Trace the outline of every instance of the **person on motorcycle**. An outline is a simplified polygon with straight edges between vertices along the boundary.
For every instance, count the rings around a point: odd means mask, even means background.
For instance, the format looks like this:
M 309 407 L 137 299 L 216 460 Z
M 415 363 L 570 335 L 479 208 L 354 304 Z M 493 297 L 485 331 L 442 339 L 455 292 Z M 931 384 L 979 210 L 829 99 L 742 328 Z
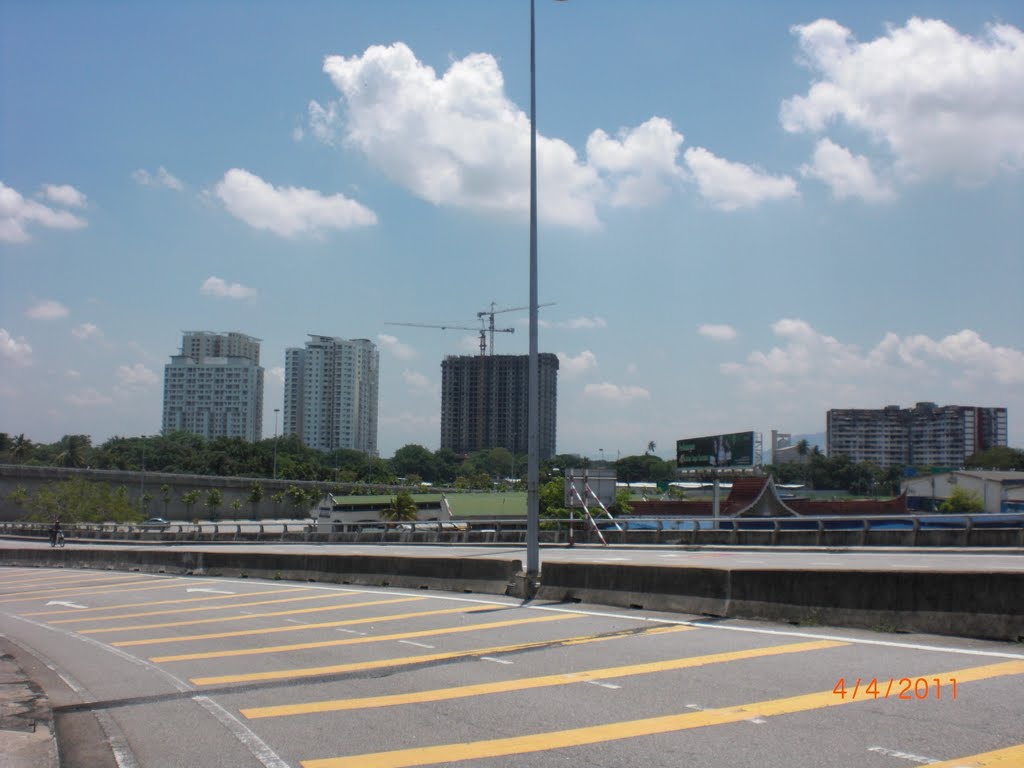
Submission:
M 51 546 L 55 545 L 57 541 L 58 535 L 62 533 L 62 527 L 59 519 L 56 519 L 53 524 L 49 531 L 50 537 L 50 542 Z

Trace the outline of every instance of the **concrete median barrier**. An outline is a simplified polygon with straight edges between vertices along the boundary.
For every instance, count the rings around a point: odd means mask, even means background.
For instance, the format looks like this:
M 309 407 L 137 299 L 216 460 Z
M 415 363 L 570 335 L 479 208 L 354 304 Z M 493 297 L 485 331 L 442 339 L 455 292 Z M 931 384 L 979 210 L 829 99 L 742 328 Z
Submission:
M 198 575 L 315 581 L 371 586 L 383 586 L 492 594 L 504 594 L 517 573 L 523 569 L 520 561 L 472 558 L 408 557 L 357 555 L 320 555 L 225 551 L 197 552 L 184 549 L 28 549 L 0 548 L 0 563 L 7 565 L 129 570 L 156 573 L 184 573 Z
M 618 565 L 555 562 L 545 564 L 537 598 L 561 601 L 568 600 L 724 617 L 760 619 L 808 625 L 826 624 L 899 632 L 919 632 L 1013 641 L 1024 639 L 1024 573 L 977 572 L 752 570 Z

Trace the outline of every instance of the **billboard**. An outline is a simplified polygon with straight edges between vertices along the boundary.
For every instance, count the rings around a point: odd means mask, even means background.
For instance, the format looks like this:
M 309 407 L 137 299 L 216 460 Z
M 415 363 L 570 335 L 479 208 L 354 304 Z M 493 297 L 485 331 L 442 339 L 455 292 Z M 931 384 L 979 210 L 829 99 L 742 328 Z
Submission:
M 750 431 L 677 440 L 677 467 L 687 469 L 698 469 L 728 467 L 749 467 L 754 465 L 754 432 Z
M 566 508 L 578 508 L 582 505 L 570 489 L 574 487 L 576 491 L 586 502 L 588 506 L 597 506 L 592 497 L 588 495 L 586 488 L 588 486 L 593 494 L 597 496 L 606 507 L 614 503 L 616 495 L 616 473 L 614 469 L 566 469 L 565 474 L 565 484 L 564 499 Z

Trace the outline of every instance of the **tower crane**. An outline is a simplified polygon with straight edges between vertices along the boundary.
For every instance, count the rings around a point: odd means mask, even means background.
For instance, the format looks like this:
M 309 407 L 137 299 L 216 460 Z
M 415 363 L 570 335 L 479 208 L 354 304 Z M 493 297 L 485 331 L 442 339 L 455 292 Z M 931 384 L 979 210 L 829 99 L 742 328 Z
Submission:
M 494 332 L 511 332 L 512 329 L 496 329 L 494 317 L 497 314 L 514 311 L 525 310 L 529 309 L 529 306 L 515 307 L 495 310 L 495 302 L 491 301 L 490 310 L 486 310 L 477 312 L 477 316 L 483 326 L 485 317 L 489 316 L 490 349 L 493 356 L 494 352 Z M 554 302 L 538 304 L 538 307 L 553 306 Z M 481 338 L 481 348 L 483 348 L 483 341 Z M 483 334 L 483 328 L 480 333 Z
M 487 333 L 488 329 L 483 326 L 483 317 L 480 316 L 481 324 L 481 328 L 450 324 L 433 324 L 398 322 L 386 322 L 385 325 L 391 325 L 412 327 L 435 328 L 443 330 L 468 330 L 477 332 L 479 335 L 479 345 L 481 358 L 486 355 L 487 347 Z M 507 328 L 499 329 L 494 327 L 492 315 L 490 329 L 489 327 L 492 353 L 493 355 L 494 333 L 515 333 L 515 328 Z

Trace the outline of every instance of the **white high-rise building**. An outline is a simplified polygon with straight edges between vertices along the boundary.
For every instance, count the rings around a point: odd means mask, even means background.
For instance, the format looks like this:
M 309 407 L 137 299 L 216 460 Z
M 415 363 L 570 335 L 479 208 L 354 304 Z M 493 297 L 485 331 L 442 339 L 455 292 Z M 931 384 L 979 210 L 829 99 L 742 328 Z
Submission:
M 304 445 L 324 451 L 331 451 L 341 448 L 359 450 L 371 455 L 377 455 L 377 427 L 379 371 L 379 353 L 375 345 L 367 339 L 349 340 L 311 334 L 305 348 L 290 348 L 286 350 L 285 385 L 282 434 L 298 434 Z
M 202 331 L 184 332 L 181 352 L 171 357 L 171 363 L 165 366 L 164 396 L 162 430 L 164 434 L 181 431 L 197 434 L 209 439 L 220 437 L 240 438 L 252 442 L 260 440 L 262 435 L 263 389 L 264 369 L 259 365 L 260 341 L 244 334 L 232 332 L 224 334 Z

